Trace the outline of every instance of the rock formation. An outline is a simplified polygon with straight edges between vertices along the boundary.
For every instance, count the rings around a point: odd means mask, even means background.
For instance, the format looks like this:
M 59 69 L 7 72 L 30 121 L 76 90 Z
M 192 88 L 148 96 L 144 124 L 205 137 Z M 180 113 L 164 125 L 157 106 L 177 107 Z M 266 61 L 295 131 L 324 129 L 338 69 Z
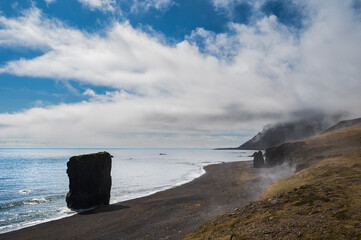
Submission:
M 289 142 L 291 143 L 286 143 L 279 145 L 266 149 L 265 155 L 266 157 L 266 163 L 267 167 L 272 167 L 274 166 L 286 164 L 291 166 L 292 165 L 298 160 L 294 153 L 298 153 L 296 152 L 301 151 L 306 146 L 305 142 Z
M 253 161 L 254 168 L 262 168 L 266 167 L 262 152 L 260 151 L 253 153 L 254 160 Z
M 69 191 L 66 197 L 67 207 L 74 209 L 84 209 L 102 205 L 109 205 L 111 185 L 111 160 L 112 156 L 107 152 L 100 152 L 98 153 L 76 156 L 71 157 L 67 164 L 67 173 L 69 177 Z

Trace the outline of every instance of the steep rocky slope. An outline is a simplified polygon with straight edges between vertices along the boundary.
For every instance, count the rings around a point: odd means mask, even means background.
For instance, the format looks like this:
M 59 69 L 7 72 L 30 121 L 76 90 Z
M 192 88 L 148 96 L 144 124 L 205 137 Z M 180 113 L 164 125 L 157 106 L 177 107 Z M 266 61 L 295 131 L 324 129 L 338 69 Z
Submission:
M 325 133 L 328 132 L 336 130 L 341 129 L 352 126 L 356 125 L 360 123 L 361 123 L 361 118 L 358 118 L 356 119 L 341 121 L 335 125 L 326 130 Z
M 265 149 L 280 144 L 291 141 L 304 139 L 310 137 L 317 135 L 321 133 L 334 124 L 338 121 L 338 117 L 329 117 L 324 116 L 320 117 L 308 118 L 296 121 L 275 124 L 273 125 L 268 125 L 263 128 L 264 129 L 251 139 L 237 148 L 240 149 L 254 150 Z
M 219 148 L 215 150 L 232 150 L 236 149 L 247 150 L 263 150 L 276 145 L 291 141 L 300 140 L 314 136 L 320 134 L 338 122 L 340 118 L 340 115 L 336 115 L 332 116 L 320 114 L 318 115 L 314 115 L 307 117 L 307 115 L 297 120 L 290 121 L 273 124 L 266 125 L 261 132 L 260 132 L 252 138 L 238 147 L 232 148 Z

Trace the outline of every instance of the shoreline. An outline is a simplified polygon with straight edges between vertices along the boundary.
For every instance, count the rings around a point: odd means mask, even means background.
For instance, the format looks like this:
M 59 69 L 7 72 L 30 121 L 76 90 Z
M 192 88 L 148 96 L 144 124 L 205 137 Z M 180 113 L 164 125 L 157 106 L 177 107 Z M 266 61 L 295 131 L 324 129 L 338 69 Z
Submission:
M 137 239 L 170 237 L 174 239 L 179 239 L 198 227 L 205 221 L 215 216 L 235 209 L 257 199 L 275 179 L 263 173 L 271 172 L 269 169 L 253 169 L 251 161 L 242 161 L 208 165 L 202 168 L 207 172 L 189 182 L 145 196 L 116 203 L 93 210 L 42 223 L 12 231 L 0 234 L 0 239 L 97 239 L 105 238 L 109 239 L 130 238 Z
M 82 214 L 92 210 L 92 209 L 88 210 L 78 211 L 76 211 L 69 209 L 69 213 L 66 213 L 66 215 L 53 217 L 45 219 L 40 220 L 36 220 L 29 222 L 23 224 L 22 226 L 18 227 L 13 227 L 9 230 L 8 231 L 0 232 L 0 240 L 2 234 L 8 233 L 20 230 L 38 225 L 49 222 L 54 221 L 56 221 L 65 218 L 71 217 L 78 214 Z M 153 191 L 148 192 L 143 195 L 137 196 L 119 201 L 115 200 L 115 201 L 110 203 L 110 205 L 119 204 L 126 201 L 136 200 L 137 199 L 146 197 L 165 191 L 182 186 L 183 185 L 191 182 L 201 177 L 206 173 L 205 169 L 208 165 L 204 165 L 206 166 L 201 166 L 202 172 L 195 177 L 189 180 L 179 182 L 173 185 L 169 186 L 163 187 L 159 190 Z M 215 164 L 210 164 L 210 165 L 214 165 Z M 222 163 L 218 163 L 216 164 L 220 164 Z

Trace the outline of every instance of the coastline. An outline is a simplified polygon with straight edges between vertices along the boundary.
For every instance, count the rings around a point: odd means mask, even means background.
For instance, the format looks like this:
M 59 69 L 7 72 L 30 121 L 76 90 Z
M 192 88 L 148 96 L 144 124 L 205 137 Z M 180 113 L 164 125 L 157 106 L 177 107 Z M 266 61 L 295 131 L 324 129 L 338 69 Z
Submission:
M 45 222 L 69 216 L 70 210 L 66 207 L 65 198 L 68 188 L 68 177 L 66 173 L 66 163 L 70 156 L 99 151 L 101 149 L 91 149 L 86 151 L 77 149 L 53 151 L 45 150 L 24 149 L 20 151 L 0 150 L 0 160 L 2 164 L 1 177 L 14 176 L 1 182 L 0 234 L 20 229 Z M 160 149 L 140 149 L 136 151 L 122 149 L 111 153 L 115 156 L 112 170 L 113 182 L 110 203 L 113 204 L 153 194 L 157 192 L 173 188 L 191 181 L 203 174 L 205 165 L 220 163 L 225 161 L 250 160 L 245 157 L 238 158 L 234 153 L 218 154 L 210 149 L 168 150 L 163 148 L 162 152 L 166 152 L 168 156 L 159 156 Z M 34 171 L 43 172 L 32 176 L 25 168 L 30 168 Z M 29 181 L 23 185 L 24 180 Z M 51 185 L 48 184 L 51 179 Z
M 268 173 L 273 170 L 267 169 L 256 169 L 252 168 L 252 162 L 233 162 L 205 166 L 206 173 L 188 183 L 147 196 L 102 207 L 95 210 L 32 226 L 13 231 L 0 234 L 0 239 L 103 239 L 156 239 L 163 238 L 180 239 L 191 231 L 196 229 L 205 221 L 220 214 L 231 211 L 257 199 L 275 179 L 273 175 Z
M 22 224 L 20 223 L 18 227 L 11 227 L 8 231 L 0 232 L 0 238 L 1 240 L 1 235 L 7 233 L 17 231 L 45 223 L 53 221 L 56 221 L 61 219 L 66 218 L 89 211 L 90 210 L 86 210 L 74 211 L 69 209 L 65 206 L 66 209 L 68 209 L 66 214 L 65 214 L 61 216 L 57 216 L 41 220 L 36 220 Z M 119 204 L 126 201 L 137 200 L 135 199 L 147 197 L 157 193 L 173 189 L 183 185 L 191 182 L 201 177 L 206 173 L 206 172 L 205 168 L 209 165 L 205 165 L 201 167 L 201 169 L 200 173 L 195 176 L 192 177 L 192 179 L 188 180 L 181 181 L 173 185 L 166 186 L 159 189 L 160 190 L 155 190 L 144 193 L 140 196 L 130 197 L 120 201 L 114 200 L 110 202 L 110 205 L 117 204 Z

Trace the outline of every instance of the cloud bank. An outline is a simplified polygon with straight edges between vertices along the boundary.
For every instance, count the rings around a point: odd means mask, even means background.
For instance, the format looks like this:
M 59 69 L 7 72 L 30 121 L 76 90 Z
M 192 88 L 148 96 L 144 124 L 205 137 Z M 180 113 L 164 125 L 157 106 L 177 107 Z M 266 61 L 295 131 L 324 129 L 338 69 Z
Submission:
M 37 7 L 29 10 L 22 16 L 15 18 L 0 17 L 0 46 L 11 48 L 21 47 L 42 50 L 43 54 L 35 58 L 10 61 L 0 67 L 0 73 L 39 78 L 47 78 L 66 81 L 70 79 L 96 86 L 105 86 L 117 89 L 101 95 L 89 88 L 83 93 L 90 101 L 35 108 L 20 112 L 0 114 L 0 145 L 13 144 L 14 139 L 23 139 L 24 144 L 51 146 L 90 147 L 212 147 L 236 145 L 267 123 L 286 118 L 292 112 L 307 109 L 319 109 L 328 113 L 348 111 L 355 116 L 360 116 L 361 64 L 361 24 L 358 11 L 352 1 L 306 1 L 308 26 L 297 32 L 279 21 L 274 15 L 260 17 L 249 25 L 229 23 L 228 32 L 217 34 L 198 27 L 183 41 L 171 46 L 161 35 L 146 33 L 134 28 L 127 22 L 114 22 L 101 33 L 89 33 L 75 29 L 57 20 L 46 18 Z M 90 4 L 95 4 L 99 1 L 86 1 Z M 245 134 L 244 138 L 235 134 Z

